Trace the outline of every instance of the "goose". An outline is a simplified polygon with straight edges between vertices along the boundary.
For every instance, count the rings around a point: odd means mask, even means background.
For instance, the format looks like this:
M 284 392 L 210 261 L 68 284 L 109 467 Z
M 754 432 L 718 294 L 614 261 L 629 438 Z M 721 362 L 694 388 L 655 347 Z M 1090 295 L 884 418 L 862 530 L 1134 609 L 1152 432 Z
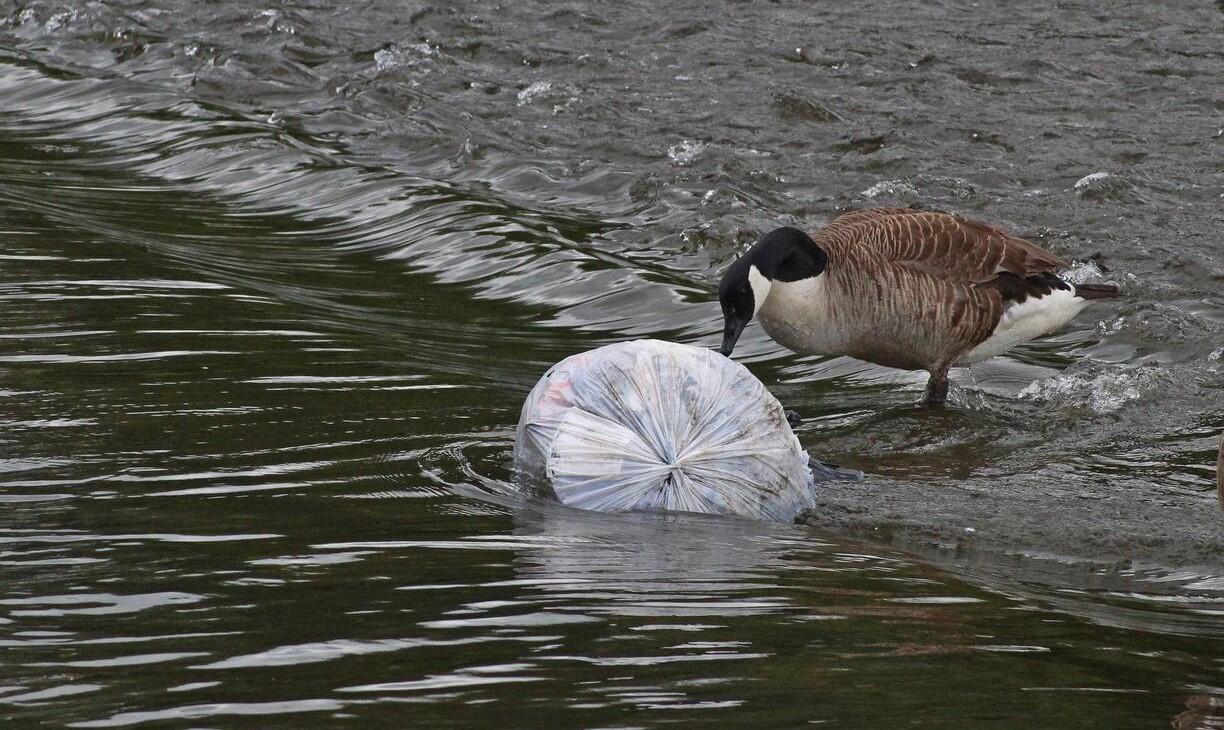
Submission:
M 878 208 L 845 212 L 812 236 L 792 227 L 779 228 L 763 236 L 725 271 L 718 290 L 725 321 L 721 353 L 730 356 L 746 324 L 755 316 L 771 339 L 800 354 L 845 355 L 889 367 L 930 372 L 923 402 L 934 406 L 946 401 L 949 368 L 983 361 L 1065 325 L 1093 300 L 1120 296 L 1118 287 L 1106 284 L 1071 284 L 1053 273 L 1069 266 L 1065 261 L 1032 243 L 980 222 L 948 213 L 908 209 Z

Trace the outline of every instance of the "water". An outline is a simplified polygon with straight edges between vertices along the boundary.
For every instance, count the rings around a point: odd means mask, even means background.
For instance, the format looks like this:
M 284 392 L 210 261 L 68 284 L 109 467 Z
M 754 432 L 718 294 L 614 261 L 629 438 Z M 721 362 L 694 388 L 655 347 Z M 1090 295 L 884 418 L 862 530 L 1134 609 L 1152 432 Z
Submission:
M 0 716 L 8 727 L 624 727 L 746 725 L 756 726 L 1224 727 L 1224 520 L 1215 501 L 1212 463 L 1224 416 L 1220 9 L 1211 4 L 1067 3 L 1055 8 L 799 4 L 391 3 L 0 2 Z M 714 345 L 722 326 L 711 288 L 721 268 L 764 229 L 785 223 L 816 227 L 842 207 L 900 203 L 950 209 L 1004 225 L 1125 286 L 1127 299 L 1090 309 L 1064 333 L 959 375 L 946 413 L 918 410 L 922 375 L 783 353 L 752 326 L 737 351 L 780 398 L 807 418 L 799 437 L 818 455 L 869 472 L 863 483 L 829 485 L 803 528 L 682 517 L 590 515 L 504 497 L 513 427 L 524 394 L 546 366 L 577 350 L 641 335 Z

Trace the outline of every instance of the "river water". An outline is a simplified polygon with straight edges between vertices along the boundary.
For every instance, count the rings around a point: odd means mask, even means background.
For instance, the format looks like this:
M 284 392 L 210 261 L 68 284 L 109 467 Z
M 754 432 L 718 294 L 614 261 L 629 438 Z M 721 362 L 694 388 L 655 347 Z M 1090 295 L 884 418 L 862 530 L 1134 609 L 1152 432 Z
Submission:
M 1224 14 L 1218 3 L 900 4 L 560 2 L 32 2 L 0 0 L 0 716 L 6 727 L 800 727 L 1224 727 L 1224 519 L 1215 500 L 1213 456 L 1224 421 Z M 575 351 L 643 335 L 713 346 L 722 328 L 713 290 L 720 269 L 765 229 L 785 223 L 816 228 L 841 209 L 882 204 L 944 208 L 1002 225 L 1077 262 L 1077 273 L 1121 284 L 1127 298 L 1089 309 L 1064 332 L 956 376 L 949 409 L 917 409 L 925 375 L 785 353 L 752 325 L 737 353 L 804 422 L 799 437 L 815 455 L 867 471 L 863 483 L 827 485 L 805 526 L 682 517 L 592 515 L 506 497 L 513 429 L 523 396 L 548 365 Z

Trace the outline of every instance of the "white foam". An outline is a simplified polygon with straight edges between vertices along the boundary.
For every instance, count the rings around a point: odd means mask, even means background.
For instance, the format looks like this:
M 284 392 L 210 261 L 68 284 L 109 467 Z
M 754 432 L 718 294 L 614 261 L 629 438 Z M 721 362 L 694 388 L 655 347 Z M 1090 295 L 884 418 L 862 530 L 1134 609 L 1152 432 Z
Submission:
M 682 166 L 686 166 L 690 164 L 706 149 L 707 144 L 691 140 L 683 140 L 677 144 L 670 147 L 667 152 L 669 158 L 677 165 Z
M 547 81 L 537 81 L 517 93 L 517 102 L 518 106 L 523 106 L 529 104 L 534 100 L 540 97 L 546 96 L 552 90 L 553 86 L 551 82 Z
M 71 11 L 61 12 L 51 16 L 44 25 L 45 29 L 47 33 L 52 33 L 66 26 L 71 24 L 82 17 L 78 11 Z
M 433 57 L 437 55 L 437 51 L 427 43 L 417 43 L 401 46 L 392 46 L 378 51 L 374 54 L 375 68 L 378 73 L 384 73 L 400 69 L 420 66 L 430 63 Z
M 1104 273 L 1096 263 L 1091 261 L 1074 262 L 1071 267 L 1065 271 L 1060 273 L 1059 277 L 1068 282 L 1074 284 L 1103 282 L 1106 278 Z
M 882 195 L 900 196 L 905 195 L 917 195 L 918 191 L 914 186 L 903 180 L 887 180 L 879 182 L 865 190 L 861 191 L 861 195 L 873 199 Z
M 1074 185 L 1074 189 L 1081 191 L 1088 189 L 1105 180 L 1113 176 L 1107 172 L 1101 171 L 1089 174 L 1078 180 Z
M 1051 378 L 1035 382 L 1021 390 L 1018 395 L 1022 399 L 1047 402 L 1056 409 L 1086 407 L 1098 414 L 1114 413 L 1129 403 L 1140 400 L 1149 392 L 1157 388 L 1164 379 L 1163 370 L 1153 367 L 1141 367 L 1118 370 L 1083 372 L 1063 372 Z

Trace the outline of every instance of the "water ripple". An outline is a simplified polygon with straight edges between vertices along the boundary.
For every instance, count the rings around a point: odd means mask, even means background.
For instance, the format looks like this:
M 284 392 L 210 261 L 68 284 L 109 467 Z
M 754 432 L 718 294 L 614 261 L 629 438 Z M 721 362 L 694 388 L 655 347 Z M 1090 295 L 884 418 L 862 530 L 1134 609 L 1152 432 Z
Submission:
M 69 4 L 14 0 L 0 9 L 0 296 L 9 305 L 0 326 L 0 632 L 8 669 L 0 700 L 18 725 L 400 724 L 406 702 L 417 724 L 623 726 L 990 724 L 1005 716 L 1060 728 L 1091 714 L 1101 725 L 1206 726 L 1219 719 L 1221 529 L 1212 471 L 1221 422 L 1218 118 L 1218 13 L 1206 4 L 1066 3 L 964 13 L 949 5 L 615 4 L 372 2 L 255 7 L 229 0 Z M 1064 332 L 957 375 L 949 410 L 914 409 L 923 378 L 843 358 L 792 357 L 751 326 L 737 355 L 806 421 L 797 433 L 812 452 L 870 473 L 861 485 L 826 485 L 809 520 L 826 531 L 667 515 L 591 515 L 509 495 L 509 452 L 522 395 L 549 365 L 576 351 L 639 335 L 712 346 L 722 326 L 713 287 L 724 265 L 766 230 L 785 224 L 814 228 L 847 206 L 915 203 L 994 221 L 1078 263 L 1071 274 L 1118 281 L 1127 297 L 1088 310 Z

